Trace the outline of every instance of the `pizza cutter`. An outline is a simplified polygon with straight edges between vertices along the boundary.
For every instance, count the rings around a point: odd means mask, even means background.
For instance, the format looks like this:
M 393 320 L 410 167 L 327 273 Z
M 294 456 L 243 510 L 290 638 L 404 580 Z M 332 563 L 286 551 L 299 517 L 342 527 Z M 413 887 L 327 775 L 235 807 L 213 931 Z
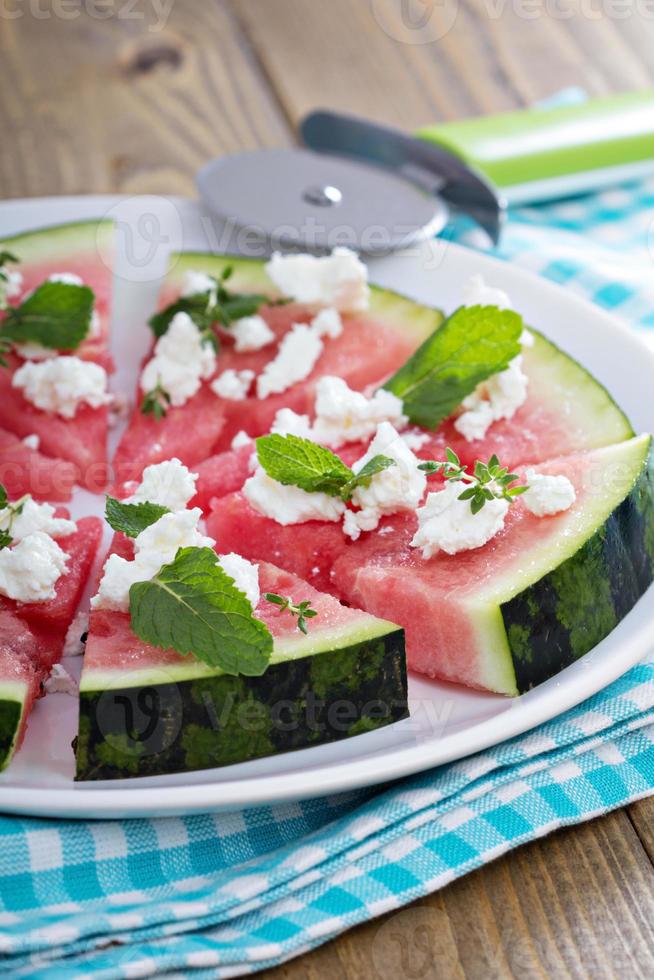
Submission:
M 549 200 L 654 172 L 654 92 L 628 93 L 556 109 L 537 108 L 426 127 L 415 136 L 359 118 L 328 111 L 312 112 L 302 120 L 299 133 L 305 147 L 251 151 L 219 158 L 208 163 L 198 174 L 198 190 L 207 208 L 235 227 L 266 243 L 267 249 L 286 248 L 323 252 L 342 244 L 368 255 L 386 254 L 442 232 L 452 215 L 461 214 L 475 222 L 495 245 L 498 241 L 507 200 L 516 203 Z

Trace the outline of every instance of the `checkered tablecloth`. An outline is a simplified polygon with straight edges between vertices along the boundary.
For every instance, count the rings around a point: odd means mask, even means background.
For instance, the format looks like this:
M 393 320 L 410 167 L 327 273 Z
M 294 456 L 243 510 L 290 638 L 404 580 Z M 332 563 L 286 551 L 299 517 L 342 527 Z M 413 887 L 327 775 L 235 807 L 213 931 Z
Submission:
M 412 901 L 515 847 L 564 825 L 576 823 L 654 792 L 654 656 L 581 706 L 528 734 L 467 759 L 394 784 L 330 798 L 221 815 L 100 823 L 0 817 L 0 950 L 2 975 L 52 978 L 174 976 L 225 977 L 251 972 L 302 953 L 356 924 Z M 616 312 L 640 329 L 654 326 L 654 181 L 567 202 L 515 210 L 504 234 L 501 255 L 549 277 Z

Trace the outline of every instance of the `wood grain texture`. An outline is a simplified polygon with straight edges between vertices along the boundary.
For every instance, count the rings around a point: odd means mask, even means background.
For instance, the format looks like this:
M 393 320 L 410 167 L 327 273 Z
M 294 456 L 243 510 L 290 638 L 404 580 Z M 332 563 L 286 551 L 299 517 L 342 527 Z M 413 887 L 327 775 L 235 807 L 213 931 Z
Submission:
M 91 0 L 86 0 L 76 17 L 54 16 L 59 5 L 41 0 L 38 9 L 53 16 L 31 16 L 19 0 L 12 1 L 23 17 L 0 16 L 0 194 L 5 197 L 77 192 L 192 193 L 196 168 L 216 153 L 289 143 L 298 119 L 309 109 L 328 105 L 410 129 L 426 122 L 519 107 L 567 85 L 579 85 L 596 94 L 654 83 L 654 17 L 637 16 L 637 4 L 624 8 L 619 20 L 596 15 L 600 5 L 589 0 L 557 0 L 556 5 L 532 0 L 407 0 L 402 21 L 402 0 L 171 0 L 167 19 L 152 0 L 137 0 L 127 17 L 123 0 L 111 3 L 111 16 L 100 20 Z M 267 973 L 272 980 L 410 980 L 464 978 L 472 980 L 643 977 L 654 975 L 654 800 L 645 800 L 623 811 L 530 844 L 409 907 L 359 927 L 310 954 Z

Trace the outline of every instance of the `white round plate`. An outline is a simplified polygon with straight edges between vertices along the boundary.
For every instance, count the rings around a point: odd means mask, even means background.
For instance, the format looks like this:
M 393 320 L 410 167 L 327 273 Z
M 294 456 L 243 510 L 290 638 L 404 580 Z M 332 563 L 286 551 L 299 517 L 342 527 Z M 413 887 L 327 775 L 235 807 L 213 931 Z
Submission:
M 103 818 L 167 815 L 233 809 L 323 795 L 402 777 L 477 752 L 543 723 L 608 685 L 647 653 L 653 638 L 654 590 L 650 589 L 624 621 L 593 651 L 549 681 L 519 698 L 509 699 L 410 676 L 411 717 L 388 728 L 335 743 L 214 770 L 110 782 L 74 784 L 71 742 L 76 732 L 77 702 L 67 694 L 50 694 L 39 702 L 31 716 L 26 741 L 0 780 L 0 810 L 44 816 Z M 472 273 L 481 273 L 489 282 L 508 291 L 526 321 L 542 331 L 591 370 L 605 384 L 629 416 L 636 431 L 654 431 L 654 357 L 640 340 L 612 317 L 557 286 L 520 269 L 438 239 L 408 252 L 370 262 L 371 280 L 447 310 L 459 304 L 463 285 Z M 132 391 L 138 364 L 149 342 L 145 319 L 155 305 L 158 286 L 171 249 L 232 251 L 243 243 L 189 201 L 154 197 L 124 199 L 102 196 L 17 201 L 0 204 L 0 238 L 35 227 L 108 215 L 116 218 L 119 242 L 112 346 L 119 368 L 113 380 L 114 390 Z M 103 500 L 80 491 L 73 503 L 73 514 L 102 513 Z M 66 667 L 79 672 L 79 657 Z

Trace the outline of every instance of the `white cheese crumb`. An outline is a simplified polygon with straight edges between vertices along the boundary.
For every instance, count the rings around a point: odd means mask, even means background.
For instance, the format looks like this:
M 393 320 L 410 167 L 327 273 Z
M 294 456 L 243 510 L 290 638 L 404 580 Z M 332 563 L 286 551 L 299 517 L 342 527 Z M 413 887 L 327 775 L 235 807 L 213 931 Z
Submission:
M 427 481 L 426 474 L 418 468 L 419 460 L 407 446 L 399 434 L 389 422 L 384 422 L 379 425 L 377 432 L 366 453 L 353 467 L 355 474 L 376 455 L 381 455 L 394 459 L 395 465 L 374 475 L 368 487 L 359 487 L 353 492 L 352 503 L 362 510 L 355 518 L 349 517 L 344 525 L 344 533 L 356 540 L 358 533 L 374 529 L 383 515 L 417 508 L 423 496 Z
M 339 521 L 345 510 L 345 504 L 338 498 L 319 492 L 307 492 L 294 486 L 282 485 L 268 476 L 262 468 L 258 468 L 253 476 L 246 481 L 243 488 L 243 493 L 253 508 L 282 525 L 291 525 L 313 520 L 326 521 Z
M 44 361 L 24 363 L 15 373 L 12 380 L 12 386 L 22 390 L 23 396 L 39 409 L 68 419 L 74 417 L 80 405 L 85 404 L 97 409 L 110 403 L 111 398 L 107 390 L 107 374 L 103 367 L 92 362 L 84 361 L 74 356 L 57 356 Z
M 402 434 L 402 438 L 408 448 L 415 452 L 421 449 L 429 442 L 432 437 L 430 433 L 426 432 L 408 432 Z
M 136 582 L 149 581 L 164 565 L 173 561 L 180 547 L 214 547 L 215 541 L 198 532 L 198 523 L 203 515 L 199 508 L 166 514 L 139 534 L 135 540 L 135 558 L 131 561 L 112 553 L 105 564 L 98 592 L 91 600 L 91 607 L 129 611 L 129 588 Z
M 209 274 L 195 270 L 187 270 L 184 274 L 182 285 L 182 295 L 186 297 L 190 296 L 203 294 L 211 292 L 217 287 L 215 281 Z
M 19 270 L 8 268 L 5 266 L 3 270 L 6 278 L 0 278 L 0 309 L 4 309 L 8 300 L 18 297 L 22 291 L 23 285 L 23 278 L 22 274 Z
M 343 379 L 335 376 L 327 376 L 319 379 L 316 390 L 314 434 L 317 441 L 337 448 L 347 442 L 362 441 L 369 438 L 376 432 L 379 425 L 384 422 L 391 423 L 397 430 L 407 425 L 408 419 L 403 413 L 403 402 L 395 395 L 383 389 L 377 390 L 372 398 L 368 398 L 360 392 L 351 390 Z
M 89 612 L 84 610 L 77 613 L 70 624 L 66 636 L 62 656 L 81 656 L 84 652 L 85 645 L 81 637 L 88 632 L 89 622 Z
M 502 529 L 509 506 L 508 501 L 496 498 L 487 502 L 477 514 L 473 514 L 469 500 L 459 500 L 459 495 L 469 486 L 463 481 L 449 481 L 443 490 L 428 495 L 424 506 L 417 510 L 419 527 L 411 542 L 412 547 L 421 548 L 424 559 L 428 559 L 442 550 L 451 555 L 483 546 Z
M 257 397 L 262 400 L 272 394 L 281 393 L 310 375 L 324 348 L 323 340 L 306 324 L 294 324 L 291 330 L 283 337 L 275 357 L 267 363 L 257 379 Z
M 76 526 L 74 522 L 66 519 L 54 517 L 55 508 L 47 503 L 37 503 L 28 495 L 21 500 L 22 510 L 12 518 L 12 510 L 8 508 L 0 509 L 0 530 L 7 531 L 11 526 L 11 536 L 15 543 L 37 532 L 43 533 L 52 537 L 63 537 L 76 532 Z
M 577 498 L 574 486 L 568 478 L 562 475 L 552 475 L 540 474 L 529 468 L 524 476 L 529 488 L 520 498 L 529 511 L 537 517 L 550 516 L 564 511 L 570 508 Z
M 34 451 L 38 451 L 40 446 L 40 437 L 36 434 L 30 434 L 22 439 L 23 444 L 30 449 Z
M 232 578 L 237 589 L 244 593 L 254 610 L 260 599 L 259 574 L 259 567 L 235 553 L 230 553 L 220 557 L 217 564 Z
M 484 306 L 495 306 L 501 309 L 511 309 L 512 305 L 510 298 L 506 292 L 498 288 L 487 285 L 482 275 L 477 274 L 470 277 L 463 289 L 463 305 L 468 307 L 477 305 Z
M 186 313 L 181 312 L 174 316 L 165 334 L 158 339 L 154 349 L 154 355 L 144 368 L 140 381 L 141 390 L 148 393 L 160 384 L 169 395 L 173 406 L 181 406 L 197 393 L 202 381 L 214 374 L 216 367 L 216 353 L 212 345 L 204 339 L 198 327 Z
M 462 434 L 467 441 L 471 441 L 483 438 L 494 421 L 512 418 L 527 399 L 528 377 L 522 370 L 523 356 L 519 355 L 511 361 L 506 369 L 493 375 L 477 387 L 473 393 L 465 398 L 461 405 L 465 411 L 454 420 L 454 428 Z
M 44 686 L 46 693 L 63 693 L 75 697 L 78 693 L 78 686 L 75 680 L 61 664 L 55 663 L 52 668 L 49 676 L 45 682 Z
M 210 385 L 211 389 L 218 396 L 230 400 L 237 401 L 241 401 L 246 399 L 253 380 L 255 376 L 255 372 L 251 370 L 244 370 L 238 371 L 230 368 L 221 373 Z
M 365 508 L 358 511 L 350 510 L 346 510 L 343 520 L 343 532 L 353 540 L 358 540 L 362 532 L 371 531 L 377 527 L 381 516 L 375 508 Z
M 256 351 L 269 345 L 275 341 L 275 335 L 261 315 L 254 315 L 237 319 L 229 328 L 229 333 L 234 339 L 234 347 L 236 352 L 245 352 Z
M 276 252 L 266 266 L 266 271 L 272 282 L 283 295 L 300 303 L 316 307 L 329 307 L 342 312 L 355 312 L 367 310 L 369 303 L 369 289 L 367 283 L 367 268 L 351 249 L 337 247 L 330 255 L 318 257 L 307 254 L 292 254 L 286 255 Z
M 83 279 L 77 274 L 69 272 L 62 272 L 58 273 L 52 273 L 48 278 L 48 282 L 58 283 L 62 283 L 67 285 L 82 286 L 84 285 Z
M 55 586 L 61 575 L 65 573 L 68 556 L 50 536 L 40 531 L 26 536 L 13 547 L 0 550 L 0 593 L 16 601 L 27 603 L 45 602 L 56 596 Z
M 271 428 L 271 433 L 282 435 L 293 435 L 313 441 L 315 441 L 315 436 L 312 429 L 309 416 L 305 414 L 300 414 L 288 408 L 282 408 L 277 412 Z
M 170 511 L 179 511 L 183 510 L 196 493 L 196 482 L 199 475 L 192 472 L 175 457 L 163 462 L 146 467 L 143 473 L 140 484 L 128 502 L 133 503 L 149 502 L 167 507 Z
M 236 450 L 252 443 L 253 439 L 248 433 L 241 429 L 233 438 L 231 442 L 231 449 Z
M 319 312 L 311 321 L 311 329 L 320 337 L 328 337 L 334 340 L 341 335 L 343 330 L 343 325 L 341 317 L 337 309 L 327 308 Z

